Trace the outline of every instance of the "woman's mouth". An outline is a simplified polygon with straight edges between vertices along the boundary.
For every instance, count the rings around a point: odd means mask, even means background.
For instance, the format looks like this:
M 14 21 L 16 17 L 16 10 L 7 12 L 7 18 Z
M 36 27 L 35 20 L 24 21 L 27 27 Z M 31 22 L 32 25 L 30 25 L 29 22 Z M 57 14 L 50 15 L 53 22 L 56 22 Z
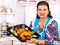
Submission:
M 40 16 L 44 16 L 44 14 L 40 14 Z

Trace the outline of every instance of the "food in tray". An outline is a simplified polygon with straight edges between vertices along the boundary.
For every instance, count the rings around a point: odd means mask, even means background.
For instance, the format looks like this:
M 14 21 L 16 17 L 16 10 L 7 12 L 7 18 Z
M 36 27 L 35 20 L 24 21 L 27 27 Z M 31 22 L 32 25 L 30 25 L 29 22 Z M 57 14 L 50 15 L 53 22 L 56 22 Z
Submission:
M 23 40 L 26 40 L 32 38 L 32 32 L 29 30 L 25 28 L 18 28 L 17 30 L 16 28 L 18 36 Z
M 33 37 L 34 32 L 32 30 L 32 32 L 27 28 L 15 28 L 15 31 L 14 28 L 12 28 L 11 31 L 14 35 L 18 36 L 21 40 L 27 40 Z
M 33 38 L 38 38 L 40 35 L 33 30 L 31 28 L 24 24 L 19 25 L 13 26 L 8 28 L 9 32 L 13 34 L 16 38 L 23 42 L 25 42 L 25 41 L 30 39 Z

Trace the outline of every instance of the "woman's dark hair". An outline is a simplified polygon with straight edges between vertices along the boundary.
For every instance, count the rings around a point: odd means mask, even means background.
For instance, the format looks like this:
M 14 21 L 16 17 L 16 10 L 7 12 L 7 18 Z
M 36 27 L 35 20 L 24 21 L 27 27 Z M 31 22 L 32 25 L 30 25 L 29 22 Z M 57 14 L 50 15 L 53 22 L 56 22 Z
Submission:
M 48 8 L 49 12 L 48 17 L 51 18 L 52 18 L 51 13 L 49 8 L 49 4 L 45 1 L 40 1 L 39 3 L 38 1 L 37 8 L 38 10 L 38 6 L 41 5 L 46 5 Z M 37 14 L 37 18 L 41 18 L 38 16 Z

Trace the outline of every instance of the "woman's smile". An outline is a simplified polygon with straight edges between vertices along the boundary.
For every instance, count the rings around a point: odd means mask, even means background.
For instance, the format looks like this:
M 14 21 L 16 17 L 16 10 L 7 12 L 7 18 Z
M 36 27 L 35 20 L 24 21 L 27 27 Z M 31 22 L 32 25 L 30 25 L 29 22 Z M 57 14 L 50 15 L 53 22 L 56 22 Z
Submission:
M 42 16 L 46 15 L 42 13 L 43 14 L 39 14 Z

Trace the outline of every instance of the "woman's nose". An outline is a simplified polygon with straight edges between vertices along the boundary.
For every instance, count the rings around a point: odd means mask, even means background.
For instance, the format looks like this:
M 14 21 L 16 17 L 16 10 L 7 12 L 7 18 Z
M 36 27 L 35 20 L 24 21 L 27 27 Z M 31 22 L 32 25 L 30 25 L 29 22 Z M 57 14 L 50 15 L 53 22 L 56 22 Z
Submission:
M 43 9 L 42 11 L 41 9 L 41 13 L 44 13 Z

